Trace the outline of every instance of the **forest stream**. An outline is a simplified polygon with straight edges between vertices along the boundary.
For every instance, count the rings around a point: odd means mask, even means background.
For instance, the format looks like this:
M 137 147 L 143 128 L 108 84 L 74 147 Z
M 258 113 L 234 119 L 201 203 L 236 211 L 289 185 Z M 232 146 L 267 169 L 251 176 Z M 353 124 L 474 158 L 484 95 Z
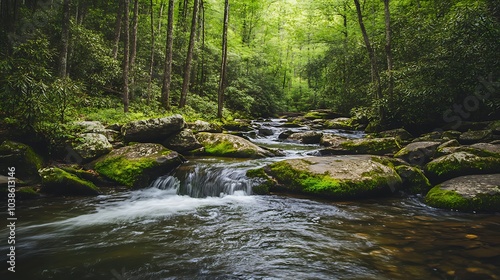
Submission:
M 221 158 L 192 157 L 172 174 L 167 174 L 157 179 L 146 189 L 107 193 L 96 197 L 78 198 L 46 198 L 24 201 L 18 206 L 16 279 L 496 279 L 500 277 L 500 215 L 456 212 L 431 208 L 421 202 L 421 197 L 396 193 L 392 197 L 349 202 L 334 202 L 315 198 L 276 194 L 261 196 L 251 194 L 252 180 L 246 177 L 246 171 L 281 159 L 312 156 L 320 146 L 281 142 L 276 140 L 279 130 L 270 136 L 256 136 L 250 140 L 260 145 L 282 149 L 286 155 L 281 157 L 249 160 Z M 353 138 L 363 137 L 361 132 L 330 130 L 329 132 Z M 276 130 L 275 119 L 259 125 Z M 2 236 L 8 236 L 7 229 L 1 229 Z M 1 245 L 2 252 L 7 251 L 7 246 Z M 6 263 L 5 253 L 0 259 Z

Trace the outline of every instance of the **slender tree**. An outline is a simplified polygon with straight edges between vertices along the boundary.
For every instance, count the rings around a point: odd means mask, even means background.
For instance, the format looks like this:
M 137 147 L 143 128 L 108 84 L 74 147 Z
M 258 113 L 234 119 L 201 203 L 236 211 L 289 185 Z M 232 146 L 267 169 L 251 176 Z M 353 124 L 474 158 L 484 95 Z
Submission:
M 173 42 L 173 31 L 174 9 L 174 0 L 169 0 L 168 5 L 168 15 L 166 49 L 165 64 L 163 81 L 162 92 L 162 104 L 166 110 L 170 110 L 170 86 L 171 82 L 172 62 L 173 54 L 172 56 Z
M 218 112 L 217 114 L 218 118 L 222 118 L 224 100 L 225 82 L 226 75 L 227 57 L 227 35 L 229 15 L 229 0 L 225 0 L 224 19 L 223 29 L 222 44 L 222 57 L 220 77 L 218 95 Z
M 123 98 L 124 112 L 128 112 L 129 100 L 129 58 L 130 46 L 129 23 L 129 0 L 124 0 L 124 18 L 123 22 L 124 28 L 124 46 L 123 69 Z
M 61 48 L 59 56 L 59 77 L 63 78 L 67 76 L 67 63 L 68 59 L 69 39 L 70 20 L 71 0 L 63 0 L 63 19 L 62 23 L 61 42 Z
M 179 107 L 182 108 L 186 105 L 187 95 L 189 88 L 191 69 L 192 60 L 194 49 L 196 31 L 197 23 L 197 19 L 199 7 L 199 0 L 194 0 L 193 13 L 190 36 L 189 44 L 188 49 L 184 71 L 184 76 L 182 89 L 181 96 L 179 104 Z
M 371 81 L 375 84 L 376 90 L 376 97 L 381 100 L 382 94 L 381 87 L 379 71 L 377 65 L 375 54 L 374 50 L 370 42 L 364 23 L 362 14 L 359 0 L 354 0 L 357 12 L 358 20 L 363 37 L 368 53 L 370 59 L 371 69 Z
M 387 68 L 389 80 L 388 90 L 389 100 L 392 101 L 393 95 L 394 82 L 393 75 L 393 59 L 391 43 L 391 28 L 390 11 L 389 0 L 384 0 L 385 21 L 386 41 L 385 49 L 387 61 Z
M 117 59 L 121 32 L 122 21 L 123 17 L 123 1 L 118 1 L 118 8 L 116 17 L 115 22 L 114 38 L 113 42 L 114 42 L 112 51 L 112 55 L 114 59 Z
M 151 89 L 153 72 L 154 64 L 155 39 L 154 10 L 154 1 L 150 0 L 150 27 L 151 37 L 150 56 L 149 73 L 148 78 L 147 97 L 147 101 L 149 105 L 151 98 Z M 161 21 L 161 16 L 159 19 L 160 23 Z
M 132 72 L 135 64 L 135 63 L 137 51 L 137 31 L 138 27 L 139 11 L 139 0 L 135 0 L 134 3 L 134 8 L 132 22 L 132 30 L 130 36 L 131 41 L 130 54 L 130 63 L 129 67 Z

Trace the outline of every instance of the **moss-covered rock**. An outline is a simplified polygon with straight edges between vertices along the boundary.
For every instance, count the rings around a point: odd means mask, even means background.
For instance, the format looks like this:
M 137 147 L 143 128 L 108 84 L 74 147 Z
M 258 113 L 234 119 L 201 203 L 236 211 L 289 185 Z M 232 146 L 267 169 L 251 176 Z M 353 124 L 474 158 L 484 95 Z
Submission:
M 487 175 L 472 175 L 455 178 L 445 182 L 431 189 L 426 196 L 425 201 L 428 205 L 439 208 L 467 211 L 479 211 L 500 212 L 500 174 L 489 174 Z
M 40 193 L 39 193 L 37 188 L 33 187 L 21 187 L 16 190 L 16 198 L 20 200 L 24 200 L 35 199 L 41 197 Z
M 273 163 L 263 169 L 266 175 L 274 180 L 274 185 L 269 189 L 272 191 L 280 191 L 305 194 L 314 195 L 336 199 L 352 199 L 373 196 L 390 193 L 398 188 L 401 184 L 401 179 L 397 173 L 391 168 L 383 165 L 372 160 L 370 156 L 364 155 L 355 155 L 357 156 L 334 157 L 314 157 L 303 159 L 292 159 Z
M 5 176 L 9 167 L 15 167 L 16 169 L 15 177 L 29 183 L 40 182 L 40 177 L 38 173 L 38 169 L 42 168 L 43 162 L 42 158 L 29 146 L 25 144 L 7 140 L 0 145 L 0 170 Z
M 402 179 L 403 183 L 403 190 L 406 190 L 413 194 L 425 194 L 429 191 L 432 186 L 430 182 L 421 169 L 417 167 L 408 166 L 404 165 L 400 165 L 395 167 L 395 169 L 398 174 Z
M 42 179 L 42 186 L 41 191 L 45 193 L 57 195 L 98 195 L 100 192 L 99 188 L 95 186 L 92 182 L 87 181 L 79 177 L 74 174 L 69 173 L 59 168 L 52 167 L 50 168 L 46 168 L 39 170 L 40 175 Z
M 213 133 L 204 133 L 206 132 L 196 134 L 196 138 L 204 147 L 203 151 L 196 153 L 199 154 L 203 154 L 215 156 L 245 158 L 261 158 L 274 156 L 273 153 L 260 147 L 241 137 L 229 134 Z
M 190 129 L 185 129 L 175 135 L 170 137 L 162 143 L 164 146 L 172 150 L 176 151 L 180 153 L 186 153 L 193 150 L 199 149 L 203 147 L 198 141 Z
M 456 139 L 453 139 L 439 145 L 434 156 L 437 158 L 445 155 L 451 154 L 458 151 L 460 144 Z
M 122 127 L 122 133 L 126 142 L 160 143 L 170 136 L 182 130 L 187 125 L 181 115 L 177 114 L 172 116 L 161 118 L 157 118 L 145 120 L 133 121 L 126 124 Z
M 325 128 L 334 129 L 335 129 L 356 130 L 357 126 L 358 125 L 354 123 L 352 119 L 348 118 L 335 118 L 337 119 L 329 120 L 325 121 L 324 126 Z
M 296 141 L 305 144 L 319 144 L 322 136 L 323 136 L 323 133 L 315 131 L 309 131 L 305 132 L 299 132 L 291 134 L 287 139 L 288 140 Z
M 94 164 L 94 169 L 101 175 L 125 186 L 136 188 L 146 187 L 155 179 L 159 176 L 167 174 L 180 165 L 184 160 L 182 156 L 176 152 L 170 150 L 159 144 L 145 143 L 139 143 L 114 150 L 107 155 L 98 159 Z
M 480 142 L 486 142 L 492 140 L 492 131 L 490 130 L 479 130 L 477 131 L 468 131 L 461 134 L 458 140 L 462 144 L 472 144 Z
M 187 124 L 188 128 L 192 130 L 194 134 L 195 133 L 204 132 L 217 133 L 221 133 L 223 128 L 219 125 L 214 123 L 210 123 L 205 121 L 199 120 L 197 120 L 193 123 L 189 123 Z
M 72 148 L 80 157 L 84 163 L 89 162 L 97 158 L 110 152 L 113 148 L 107 138 L 103 134 L 95 133 L 84 133 L 79 135 L 79 137 L 70 144 Z
M 396 153 L 394 157 L 400 158 L 414 165 L 423 165 L 431 160 L 435 154 L 438 146 L 442 143 L 438 142 L 414 142 L 409 144 Z
M 269 194 L 272 187 L 276 184 L 273 179 L 269 176 L 268 176 L 264 170 L 264 168 L 261 168 L 257 169 L 247 170 L 246 176 L 252 179 L 252 193 L 255 194 L 261 195 L 265 195 Z
M 388 130 L 373 134 L 377 137 L 383 137 L 381 138 L 388 137 L 393 137 L 398 139 L 399 140 L 404 141 L 408 141 L 412 139 L 413 139 L 413 137 L 408 131 L 403 128 L 400 128 L 396 129 Z
M 344 142 L 349 141 L 349 139 L 348 138 L 332 134 L 326 133 L 324 133 L 321 138 L 320 141 L 320 145 L 327 147 L 338 147 Z
M 248 131 L 252 130 L 251 124 L 249 120 L 235 119 L 237 120 L 229 121 L 225 122 L 222 127 L 223 127 L 223 129 L 230 131 Z
M 465 175 L 484 174 L 500 172 L 500 158 L 492 157 L 482 157 L 466 152 L 458 152 L 438 158 L 428 163 L 425 167 L 425 172 L 431 180 L 441 181 Z

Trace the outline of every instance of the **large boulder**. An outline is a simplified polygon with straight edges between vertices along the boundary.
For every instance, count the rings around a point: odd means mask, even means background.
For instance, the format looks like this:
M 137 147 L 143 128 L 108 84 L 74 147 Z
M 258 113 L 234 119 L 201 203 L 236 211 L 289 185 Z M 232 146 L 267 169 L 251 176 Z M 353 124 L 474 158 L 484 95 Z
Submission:
M 184 158 L 176 152 L 170 150 L 159 144 L 145 143 L 139 143 L 114 150 L 107 155 L 98 159 L 94 164 L 94 169 L 100 174 L 109 179 L 128 187 L 137 188 L 146 187 L 155 179 L 159 176 L 167 174 L 184 162 Z
M 458 177 L 447 181 L 431 189 L 426 196 L 425 201 L 428 205 L 439 208 L 469 211 L 483 211 L 500 212 L 500 174 L 488 174 L 486 175 L 473 175 Z
M 471 144 L 481 142 L 486 142 L 492 140 L 492 131 L 490 130 L 479 130 L 477 131 L 468 131 L 461 134 L 458 140 L 462 144 Z
M 400 165 L 395 167 L 395 169 L 398 174 L 402 179 L 405 192 L 406 190 L 413 194 L 425 194 L 430 190 L 432 186 L 430 182 L 423 172 L 420 168 L 411 166 L 404 165 Z
M 228 121 L 223 124 L 223 128 L 226 130 L 231 131 L 248 131 L 252 130 L 252 128 L 250 122 L 251 121 L 239 119 L 236 119 L 232 121 Z
M 413 136 L 406 130 L 402 128 L 398 128 L 398 129 L 389 130 L 380 132 L 376 134 L 379 137 L 394 137 L 401 140 L 405 141 L 413 139 Z
M 409 144 L 403 148 L 394 155 L 395 157 L 403 159 L 411 164 L 418 165 L 422 165 L 428 162 L 432 159 L 441 143 L 439 142 L 414 142 Z
M 109 129 L 105 127 L 104 126 L 101 122 L 97 121 L 78 121 L 73 123 L 73 124 L 81 134 L 93 133 L 96 134 L 101 134 L 105 136 L 109 142 L 112 142 L 120 140 L 121 136 L 119 130 Z
M 200 154 L 206 154 L 215 156 L 245 158 L 261 158 L 273 156 L 275 155 L 271 152 L 262 148 L 243 138 L 235 135 L 218 133 L 204 133 L 195 134 L 196 138 L 204 147 L 203 151 L 197 152 Z
M 186 125 L 185 121 L 181 115 L 177 114 L 169 117 L 151 119 L 145 120 L 133 121 L 126 124 L 122 127 L 122 133 L 126 142 L 147 142 L 160 143 L 168 137 L 182 130 Z
M 305 132 L 299 132 L 291 134 L 287 139 L 288 140 L 296 141 L 305 144 L 319 144 L 322 136 L 323 136 L 323 133 L 315 131 L 309 131 Z
M 467 175 L 481 174 L 496 173 L 500 172 L 500 158 L 488 156 L 485 157 L 466 152 L 457 152 L 436 159 L 428 163 L 425 167 L 426 173 L 431 180 L 442 181 L 456 177 Z
M 15 167 L 15 177 L 29 183 L 38 182 L 40 178 L 38 171 L 43 166 L 43 160 L 31 147 L 25 144 L 7 140 L 0 145 L 0 172 L 2 172 L 5 176 L 9 167 Z
M 197 120 L 193 123 L 188 123 L 188 128 L 192 130 L 195 133 L 204 132 L 217 133 L 221 133 L 222 131 L 222 127 L 217 124 L 204 121 L 200 120 Z
M 41 191 L 45 193 L 57 195 L 98 195 L 100 192 L 99 188 L 95 186 L 92 182 L 88 181 L 68 172 L 56 167 L 51 167 L 39 170 L 39 173 L 42 179 L 42 186 Z
M 324 125 L 326 128 L 335 129 L 339 129 L 354 130 L 356 129 L 356 125 L 354 124 L 353 123 L 352 119 L 348 118 L 335 118 L 337 119 L 329 120 L 325 121 Z
M 348 138 L 332 134 L 326 133 L 324 133 L 321 138 L 320 141 L 320 145 L 327 147 L 332 147 L 330 146 L 337 147 L 338 147 L 343 143 L 350 140 Z
M 367 155 L 353 155 L 355 156 L 331 157 L 314 157 L 302 159 L 291 159 L 273 163 L 263 168 L 264 172 L 260 171 L 253 171 L 252 175 L 262 177 L 269 186 L 270 191 L 277 191 L 316 195 L 333 199 L 352 199 L 364 197 L 371 197 L 383 194 L 389 194 L 399 188 L 402 181 L 398 174 L 391 168 L 373 160 L 371 156 Z
M 180 153 L 185 153 L 194 150 L 199 149 L 203 147 L 198 141 L 193 133 L 190 129 L 185 129 L 177 134 L 168 138 L 163 144 L 166 147 L 172 150 L 176 151 Z
M 380 155 L 393 154 L 400 150 L 401 148 L 398 143 L 394 137 L 388 137 L 386 138 L 369 138 L 357 139 L 339 142 L 337 146 L 332 146 L 322 150 L 323 154 L 339 155 L 346 154 L 363 154 Z
M 95 133 L 83 133 L 74 141 L 71 144 L 72 149 L 79 155 L 80 159 L 84 162 L 88 162 L 97 158 L 110 152 L 113 148 L 107 138 L 103 134 Z

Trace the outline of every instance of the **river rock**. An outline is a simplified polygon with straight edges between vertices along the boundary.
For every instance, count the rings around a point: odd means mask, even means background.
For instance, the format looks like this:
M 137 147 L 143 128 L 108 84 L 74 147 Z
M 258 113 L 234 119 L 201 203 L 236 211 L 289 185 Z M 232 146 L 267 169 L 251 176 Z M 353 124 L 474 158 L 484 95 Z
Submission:
M 338 129 L 355 130 L 356 128 L 351 119 L 349 118 L 335 118 L 337 119 L 329 120 L 325 121 L 324 125 L 326 128 L 333 129 Z
M 88 162 L 97 158 L 110 152 L 113 148 L 107 138 L 103 134 L 95 133 L 83 133 L 74 141 L 71 144 L 72 149 L 78 154 L 83 163 Z
M 274 135 L 274 133 L 273 129 L 269 128 L 259 128 L 258 130 L 258 134 L 261 136 L 270 136 Z
M 95 170 L 100 174 L 109 179 L 128 187 L 139 188 L 147 187 L 151 182 L 159 176 L 167 174 L 184 162 L 184 158 L 176 152 L 170 150 L 159 144 L 145 143 L 139 143 L 114 150 L 107 155 L 96 160 L 93 165 Z
M 182 130 L 186 125 L 184 120 L 181 115 L 177 114 L 169 117 L 151 119 L 145 120 L 133 121 L 126 124 L 122 127 L 122 133 L 124 137 L 125 142 L 147 142 L 160 143 L 170 136 Z
M 492 131 L 490 130 L 480 130 L 476 131 L 468 131 L 461 134 L 459 138 L 459 142 L 466 145 L 481 142 L 486 142 L 490 140 L 492 140 Z
M 500 158 L 494 157 L 485 157 L 479 156 L 466 152 L 457 152 L 452 154 L 435 159 L 427 164 L 425 168 L 426 173 L 431 180 L 441 181 L 465 175 L 496 173 L 500 172 Z
M 305 144 L 319 144 L 322 136 L 323 136 L 323 133 L 315 131 L 308 131 L 306 132 L 300 132 L 291 134 L 287 139 L 288 140 L 298 141 L 299 142 Z
M 404 190 L 408 190 L 411 194 L 426 194 L 430 190 L 432 186 L 430 182 L 421 169 L 417 167 L 404 165 L 400 165 L 395 167 L 395 169 L 398 174 L 402 179 Z
M 202 148 L 203 146 L 198 141 L 193 133 L 190 129 L 185 129 L 177 134 L 167 139 L 163 144 L 166 147 L 177 152 L 182 153 Z
M 394 137 L 400 140 L 406 141 L 409 140 L 413 139 L 413 136 L 406 130 L 402 128 L 397 128 L 399 129 L 388 130 L 380 132 L 376 134 L 379 137 Z
M 500 174 L 488 174 L 486 175 L 473 175 L 458 177 L 447 181 L 431 189 L 426 196 L 425 201 L 428 205 L 439 208 L 469 211 L 483 211 L 500 212 Z
M 335 199 L 352 199 L 364 197 L 371 197 L 383 194 L 389 194 L 399 188 L 402 181 L 398 174 L 391 168 L 375 161 L 368 155 L 353 155 L 355 156 L 331 157 L 314 157 L 302 159 L 291 159 L 273 163 L 262 169 L 264 172 L 255 171 L 252 175 L 262 177 L 270 183 L 270 191 L 276 191 L 314 195 Z
M 432 159 L 441 143 L 439 142 L 414 142 L 409 144 L 396 153 L 394 157 L 400 158 L 414 165 L 423 165 L 428 162 Z
M 222 131 L 222 127 L 217 124 L 204 121 L 200 120 L 197 120 L 193 123 L 188 123 L 188 128 L 192 130 L 194 134 L 195 133 L 204 132 L 217 133 L 221 133 Z
M 74 125 L 81 134 L 86 134 L 90 133 L 97 134 L 101 134 L 105 136 L 109 142 L 121 141 L 121 134 L 118 125 L 113 125 L 109 128 L 105 128 L 101 122 L 97 121 L 79 121 L 73 123 Z
M 216 156 L 226 157 L 249 158 L 261 158 L 275 156 L 272 152 L 264 149 L 241 137 L 235 135 L 218 133 L 209 133 L 203 132 L 195 135 L 196 139 L 201 143 L 204 148 L 202 152 L 196 152 L 199 154 L 204 154 Z
M 455 139 L 453 139 L 439 145 L 434 156 L 437 158 L 445 155 L 451 154 L 455 152 L 458 152 L 460 147 L 460 143 Z
M 224 123 L 223 126 L 224 129 L 230 131 L 248 131 L 252 130 L 252 128 L 249 120 L 235 119 L 234 121 L 229 121 Z
M 292 130 L 287 130 L 283 132 L 278 136 L 278 139 L 284 140 L 288 139 L 288 137 L 294 133 Z
M 39 169 L 39 173 L 42 179 L 42 186 L 41 191 L 45 193 L 57 195 L 98 195 L 100 192 L 99 188 L 92 183 L 79 177 L 74 174 L 69 173 L 59 168 L 54 167 Z
M 15 167 L 15 177 L 29 183 L 39 182 L 40 178 L 38 171 L 41 167 L 42 169 L 43 162 L 42 158 L 29 146 L 25 144 L 7 140 L 0 145 L 0 171 L 3 175 L 7 175 L 9 167 Z
M 338 147 L 343 143 L 349 140 L 348 138 L 332 134 L 326 133 L 324 133 L 320 140 L 320 145 L 327 147 Z
M 312 110 L 306 113 L 303 117 L 306 119 L 312 120 L 319 119 L 333 119 L 337 118 L 342 117 L 342 114 L 337 113 L 332 111 L 333 110 L 325 109 L 318 109 L 316 110 Z
M 367 138 L 350 140 L 342 142 L 337 146 L 332 146 L 322 150 L 322 154 L 328 155 L 357 154 L 363 154 L 380 155 L 393 154 L 401 149 L 399 145 L 394 137 L 390 137 L 386 138 Z

